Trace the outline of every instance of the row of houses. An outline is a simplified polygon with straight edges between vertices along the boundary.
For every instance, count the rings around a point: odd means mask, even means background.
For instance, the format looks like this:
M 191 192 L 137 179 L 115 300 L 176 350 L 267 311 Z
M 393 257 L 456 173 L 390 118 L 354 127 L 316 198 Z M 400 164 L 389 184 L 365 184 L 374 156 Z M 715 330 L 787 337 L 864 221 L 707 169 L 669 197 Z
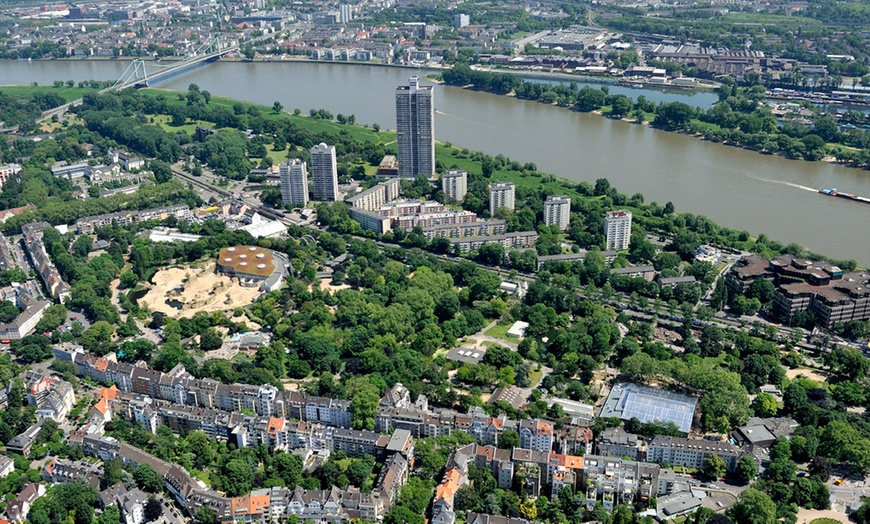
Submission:
M 390 508 L 401 486 L 407 482 L 410 464 L 407 458 L 398 452 L 386 458 L 385 463 L 371 493 L 363 493 L 357 488 L 316 490 L 277 488 L 261 489 L 240 497 L 230 497 L 208 488 L 178 464 L 171 464 L 130 445 L 119 442 L 113 438 L 96 435 L 86 435 L 82 438 L 71 440 L 70 445 L 80 446 L 86 454 L 106 461 L 117 459 L 129 467 L 137 467 L 145 463 L 163 479 L 165 488 L 189 514 L 195 514 L 200 507 L 208 507 L 214 511 L 220 523 L 250 522 L 264 522 L 289 518 L 294 515 L 300 520 L 315 520 L 319 522 L 344 522 L 354 519 L 374 521 L 381 519 Z M 55 464 L 51 472 L 58 471 Z
M 470 444 L 454 450 L 447 463 L 444 477 L 436 488 L 432 504 L 432 517 L 430 522 L 434 524 L 454 524 L 456 520 L 455 497 L 460 488 L 469 483 L 469 467 L 489 469 L 501 489 L 515 489 L 530 497 L 537 497 L 549 491 L 550 498 L 556 498 L 563 489 L 570 488 L 576 492 L 586 493 L 586 506 L 591 509 L 600 503 L 610 511 L 617 505 L 647 501 L 652 497 L 671 493 L 675 488 L 673 470 L 663 470 L 658 464 L 594 455 L 579 456 L 560 454 L 552 451 L 548 453 L 521 448 L 503 449 L 477 444 Z
M 706 459 L 715 454 L 725 462 L 728 471 L 734 471 L 740 458 L 746 453 L 746 449 L 738 445 L 718 440 L 695 439 L 658 435 L 651 438 L 648 442 L 641 436 L 629 433 L 620 428 L 608 428 L 600 434 L 596 444 L 598 455 L 609 457 L 626 457 L 637 460 L 659 463 L 667 463 L 672 465 L 703 470 Z
M 29 370 L 25 374 L 24 379 L 28 404 L 36 406 L 36 415 L 44 419 L 51 419 L 57 422 L 63 422 L 75 405 L 76 400 L 73 388 L 71 384 L 61 379 Z
M 122 211 L 106 214 L 86 217 L 76 220 L 76 231 L 80 234 L 91 234 L 98 228 L 107 226 L 114 223 L 120 226 L 124 226 L 150 220 L 163 220 L 172 216 L 178 219 L 187 219 L 191 214 L 189 207 L 183 204 L 174 205 L 136 211 Z
M 35 269 L 45 286 L 47 294 L 58 302 L 63 302 L 70 294 L 70 286 L 63 279 L 49 257 L 43 241 L 43 230 L 51 226 L 46 222 L 35 222 L 22 226 L 23 239 L 25 247 Z
M 181 365 L 167 373 L 86 354 L 80 347 L 54 349 L 55 358 L 75 363 L 80 374 L 102 384 L 114 384 L 120 392 L 136 394 L 153 399 L 149 405 L 142 399 L 136 415 L 126 415 L 152 428 L 158 416 L 163 417 L 162 422 L 174 428 L 200 429 L 216 436 L 223 432 L 229 438 L 226 428 L 237 426 L 244 418 L 233 419 L 231 414 L 252 411 L 260 417 L 293 420 L 344 429 L 351 429 L 351 401 L 309 395 L 299 392 L 281 391 L 271 385 L 223 384 L 211 379 L 192 378 Z M 449 435 L 458 430 L 473 435 L 480 443 L 496 445 L 500 434 L 507 429 L 518 431 L 523 446 L 548 453 L 555 448 L 568 453 L 591 451 L 592 434 L 588 429 L 568 425 L 557 431 L 550 422 L 538 420 L 513 421 L 503 416 L 493 418 L 478 408 L 472 408 L 468 414 L 460 414 L 450 410 L 430 409 L 424 395 L 412 403 L 407 388 L 396 383 L 379 403 L 375 430 L 379 433 L 391 433 L 398 429 L 405 430 L 414 438 Z M 162 409 L 165 415 L 157 413 Z

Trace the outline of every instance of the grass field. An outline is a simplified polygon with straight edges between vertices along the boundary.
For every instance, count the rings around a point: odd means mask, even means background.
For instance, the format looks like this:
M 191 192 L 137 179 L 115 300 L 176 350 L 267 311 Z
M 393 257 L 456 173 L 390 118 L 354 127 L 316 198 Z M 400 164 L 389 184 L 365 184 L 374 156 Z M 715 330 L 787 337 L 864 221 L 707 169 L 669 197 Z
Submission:
M 530 387 L 536 387 L 540 381 L 543 375 L 543 371 L 541 369 L 537 369 L 530 372 L 529 376 L 529 380 L 531 385 Z
M 576 185 L 569 182 L 557 180 L 554 176 L 540 173 L 528 175 L 518 171 L 502 169 L 493 170 L 491 178 L 493 180 L 514 182 L 519 187 L 526 187 L 535 189 L 543 188 L 549 191 L 567 194 L 573 198 L 588 198 L 579 194 L 575 189 Z M 478 173 L 482 172 L 481 163 L 464 155 L 462 148 L 455 146 L 448 146 L 444 144 L 436 144 L 436 160 L 441 162 L 446 169 L 459 169 Z
M 829 518 L 819 518 L 811 521 L 810 524 L 840 524 L 841 521 Z
M 347 133 L 356 140 L 385 144 L 396 140 L 395 132 L 378 132 L 360 125 L 339 124 L 333 121 L 317 119 L 302 115 L 295 115 L 285 112 L 281 114 L 313 133 Z M 232 110 L 238 103 L 246 110 L 251 107 L 257 108 L 263 116 L 270 120 L 281 117 L 274 113 L 270 107 L 212 95 L 209 102 L 209 106 L 220 106 Z M 150 88 L 139 91 L 145 94 L 156 97 L 162 94 L 165 98 L 168 105 L 186 105 L 186 100 L 179 100 L 177 95 L 181 92 Z
M 94 90 L 90 88 L 64 87 L 57 88 L 52 86 L 25 86 L 17 85 L 15 86 L 4 86 L 0 87 L 0 93 L 18 96 L 36 92 L 52 92 L 58 94 L 67 102 L 82 98 L 82 94 Z
M 511 326 L 510 324 L 497 324 L 485 332 L 485 335 L 490 337 L 497 338 L 508 341 L 510 340 L 507 333 Z
M 151 117 L 154 119 L 154 123 L 157 124 L 166 131 L 172 133 L 176 133 L 179 131 L 183 131 L 192 136 L 195 132 L 196 127 L 200 126 L 201 127 L 211 128 L 215 127 L 212 123 L 203 121 L 192 121 L 188 120 L 184 125 L 176 126 L 171 124 L 171 117 L 167 115 L 155 115 Z

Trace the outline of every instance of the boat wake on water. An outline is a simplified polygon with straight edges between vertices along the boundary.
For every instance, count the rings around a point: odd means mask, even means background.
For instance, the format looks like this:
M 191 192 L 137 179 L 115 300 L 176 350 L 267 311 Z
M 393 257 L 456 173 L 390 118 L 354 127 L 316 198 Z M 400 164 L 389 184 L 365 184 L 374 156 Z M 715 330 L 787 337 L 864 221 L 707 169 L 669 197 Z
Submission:
M 818 190 L 810 187 L 801 185 L 786 181 L 768 179 L 750 175 L 747 175 L 751 178 L 764 182 L 777 184 L 784 185 L 807 191 L 814 192 L 818 192 Z

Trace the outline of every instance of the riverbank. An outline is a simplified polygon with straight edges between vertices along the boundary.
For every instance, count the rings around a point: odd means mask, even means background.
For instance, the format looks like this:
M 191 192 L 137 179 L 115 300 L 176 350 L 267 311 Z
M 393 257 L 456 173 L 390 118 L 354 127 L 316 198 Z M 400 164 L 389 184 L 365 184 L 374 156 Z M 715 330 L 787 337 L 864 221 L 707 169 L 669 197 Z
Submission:
M 565 111 L 551 105 L 444 86 L 436 89 L 436 138 L 495 156 L 506 153 L 521 163 L 535 162 L 538 169 L 578 183 L 604 177 L 627 194 L 643 193 L 648 201 L 671 202 L 680 210 L 708 216 L 721 224 L 756 235 L 762 231 L 787 243 L 798 243 L 818 252 L 859 260 L 864 267 L 870 264 L 870 244 L 841 240 L 866 236 L 867 207 L 818 194 L 818 189 L 834 187 L 858 195 L 870 195 L 870 178 L 862 171 L 821 162 L 794 162 L 775 155 L 762 155 L 675 133 L 579 111 Z M 214 95 L 253 102 L 269 108 L 278 100 L 287 109 L 298 108 L 306 115 L 310 109 L 327 108 L 334 114 L 355 115 L 357 123 L 380 124 L 382 129 L 395 127 L 395 87 L 407 84 L 411 70 L 385 67 L 344 67 L 339 63 L 326 64 L 301 61 L 269 64 L 219 61 L 156 84 L 158 88 L 185 91 L 192 82 Z M 35 63 L 8 61 L 0 64 L 0 77 L 26 84 L 36 81 L 50 86 L 54 80 L 118 79 L 128 63 L 108 61 L 67 61 Z M 717 97 L 708 93 L 691 96 L 610 86 L 610 94 L 644 95 L 653 104 L 678 101 L 707 106 Z
M 717 87 L 704 85 L 687 86 L 670 84 L 655 84 L 623 80 L 618 77 L 611 77 L 584 75 L 546 71 L 530 71 L 511 69 L 481 67 L 479 70 L 488 72 L 508 74 L 527 79 L 549 81 L 561 81 L 584 84 L 589 83 L 607 85 L 619 85 L 637 89 L 665 92 L 669 90 L 678 91 L 709 91 Z M 440 67 L 364 61 L 353 61 L 314 59 L 304 56 L 285 55 L 281 57 L 263 57 L 252 59 L 236 57 L 220 57 L 221 62 L 258 63 L 308 63 L 376 67 L 423 71 L 434 73 L 439 73 L 451 68 L 447 66 Z M 46 58 L 24 61 L 29 62 L 120 62 L 127 63 L 137 60 L 143 60 L 146 64 L 177 63 L 183 61 L 186 57 L 103 57 L 89 56 L 84 57 Z M 0 62 L 14 60 L 0 60 Z
M 467 65 L 458 65 L 443 72 L 441 76 L 446 85 L 553 105 L 579 112 L 590 113 L 600 110 L 601 115 L 613 114 L 649 122 L 657 129 L 691 135 L 715 143 L 724 143 L 752 151 L 768 154 L 780 154 L 789 159 L 797 159 L 815 162 L 833 156 L 845 167 L 870 168 L 870 149 L 855 149 L 855 143 L 863 144 L 863 137 L 840 132 L 832 118 L 829 126 L 824 120 L 818 130 L 815 124 L 823 115 L 819 109 L 809 127 L 792 126 L 780 127 L 780 123 L 789 123 L 788 115 L 778 118 L 767 112 L 757 110 L 764 106 L 764 96 L 755 87 L 739 88 L 734 84 L 730 89 L 730 96 L 718 103 L 724 104 L 723 110 L 710 111 L 684 103 L 654 103 L 603 88 L 599 90 L 586 86 L 580 89 L 558 85 L 542 85 L 516 78 L 509 74 L 478 69 Z

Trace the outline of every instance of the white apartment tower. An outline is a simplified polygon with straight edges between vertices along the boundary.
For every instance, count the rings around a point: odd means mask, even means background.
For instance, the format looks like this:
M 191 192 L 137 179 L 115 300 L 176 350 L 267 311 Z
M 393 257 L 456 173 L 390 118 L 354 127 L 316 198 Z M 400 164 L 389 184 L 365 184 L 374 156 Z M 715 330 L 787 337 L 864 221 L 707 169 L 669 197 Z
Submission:
M 629 247 L 631 232 L 631 227 L 632 215 L 630 211 L 624 210 L 611 211 L 606 213 L 605 221 L 606 249 L 616 251 L 627 250 Z
M 400 178 L 413 178 L 422 173 L 428 178 L 434 175 L 435 160 L 434 145 L 434 97 L 433 86 L 419 86 L 419 77 L 411 76 L 409 86 L 397 86 L 396 93 L 397 147 Z
M 566 231 L 569 225 L 571 199 L 566 195 L 557 195 L 555 196 L 548 196 L 544 204 L 544 221 L 547 226 L 557 225 L 561 231 Z
M 442 183 L 442 190 L 446 196 L 456 202 L 462 202 L 467 194 L 467 171 L 461 170 L 449 170 L 443 174 L 441 179 Z
M 303 207 L 309 202 L 307 175 L 307 167 L 305 162 L 294 158 L 280 165 L 280 175 L 282 202 L 285 206 L 289 204 L 295 207 Z
M 320 143 L 312 148 L 310 152 L 311 158 L 311 168 L 313 183 L 313 200 L 320 201 L 336 201 L 339 199 L 336 157 L 335 147 L 324 143 Z
M 341 4 L 339 7 L 339 23 L 346 24 L 353 20 L 353 6 L 346 4 Z
M 515 206 L 515 184 L 511 182 L 496 182 L 490 185 L 490 203 L 489 208 L 491 216 L 495 216 L 496 210 L 503 207 L 508 209 L 514 212 Z

